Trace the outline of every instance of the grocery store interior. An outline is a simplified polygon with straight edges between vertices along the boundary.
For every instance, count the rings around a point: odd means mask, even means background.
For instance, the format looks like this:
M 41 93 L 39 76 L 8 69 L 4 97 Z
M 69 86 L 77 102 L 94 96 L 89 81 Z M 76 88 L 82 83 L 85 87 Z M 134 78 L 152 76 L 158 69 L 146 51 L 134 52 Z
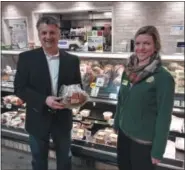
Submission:
M 96 169 L 99 170 L 117 170 L 116 155 L 116 148 L 117 136 L 112 129 L 113 119 L 116 109 L 118 89 L 121 83 L 121 75 L 123 71 L 123 65 L 134 50 L 134 33 L 141 27 L 147 25 L 154 25 L 159 31 L 162 45 L 161 56 L 164 66 L 173 75 L 175 82 L 174 104 L 169 136 L 166 148 L 162 162 L 157 166 L 157 170 L 184 170 L 184 164 L 185 149 L 184 142 L 185 135 L 184 124 L 184 119 L 185 115 L 184 110 L 185 105 L 184 100 L 184 49 L 185 45 L 184 34 L 184 2 L 173 1 L 165 2 L 156 1 L 150 2 L 145 1 L 141 2 L 137 1 L 132 2 L 128 1 L 85 1 L 81 2 L 77 1 L 56 1 L 52 2 L 48 1 L 5 1 L 1 3 L 1 92 L 1 148 L 2 169 L 31 169 L 31 155 L 28 143 L 28 133 L 24 130 L 26 110 L 25 112 L 26 103 L 20 105 L 19 101 L 14 94 L 14 88 L 13 83 L 20 52 L 40 47 L 36 25 L 38 18 L 47 15 L 56 17 L 60 22 L 61 34 L 61 38 L 58 43 L 59 48 L 66 50 L 66 51 L 79 57 L 80 61 L 80 69 L 84 88 L 91 98 L 87 103 L 78 110 L 73 109 L 73 118 L 72 141 L 71 149 L 73 156 L 72 161 L 74 170 Z M 93 86 L 96 82 L 98 76 L 102 72 L 108 72 L 112 75 L 103 86 Z M 49 157 L 49 165 L 50 169 L 55 169 L 56 165 L 55 155 L 51 142 Z M 87 75 L 85 70 L 88 64 L 94 67 L 92 75 Z M 107 133 L 108 139 L 103 138 L 99 133 L 102 132 Z M 108 112 L 108 118 L 105 116 Z

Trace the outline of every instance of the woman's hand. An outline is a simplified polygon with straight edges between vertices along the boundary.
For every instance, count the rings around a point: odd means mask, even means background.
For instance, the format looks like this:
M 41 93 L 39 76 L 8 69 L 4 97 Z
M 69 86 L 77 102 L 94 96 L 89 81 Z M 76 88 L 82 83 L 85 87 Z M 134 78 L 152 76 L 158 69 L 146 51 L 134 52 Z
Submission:
M 155 158 L 151 158 L 152 162 L 152 164 L 156 165 L 162 161 L 160 160 Z

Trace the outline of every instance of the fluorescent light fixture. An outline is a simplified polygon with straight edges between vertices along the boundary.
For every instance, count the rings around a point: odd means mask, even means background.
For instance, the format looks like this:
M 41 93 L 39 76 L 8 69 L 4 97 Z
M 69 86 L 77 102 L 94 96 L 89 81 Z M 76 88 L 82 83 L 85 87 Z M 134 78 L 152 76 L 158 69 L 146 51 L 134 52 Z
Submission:
M 104 12 L 104 15 L 108 17 L 111 17 L 112 16 L 112 12 Z

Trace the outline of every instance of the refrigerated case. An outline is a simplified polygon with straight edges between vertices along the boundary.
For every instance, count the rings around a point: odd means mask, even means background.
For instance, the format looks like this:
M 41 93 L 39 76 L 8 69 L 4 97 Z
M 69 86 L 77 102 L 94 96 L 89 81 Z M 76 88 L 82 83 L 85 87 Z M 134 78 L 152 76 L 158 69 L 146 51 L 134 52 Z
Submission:
M 82 107 L 78 110 L 73 109 L 72 149 L 73 154 L 76 156 L 93 158 L 94 160 L 101 161 L 110 164 L 116 164 L 116 134 L 112 131 L 113 118 L 116 110 L 117 96 L 121 82 L 121 75 L 124 70 L 124 64 L 132 53 L 95 53 L 73 52 L 68 52 L 77 56 L 80 58 L 80 69 L 84 88 L 90 97 L 89 101 Z M 158 167 L 160 169 L 184 169 L 184 149 L 183 144 L 185 135 L 184 126 L 184 56 L 176 54 L 172 55 L 162 55 L 162 60 L 166 69 L 171 72 L 176 83 L 174 105 L 169 138 L 163 161 Z M 14 115 L 8 120 L 12 120 L 8 123 L 2 122 L 2 137 L 25 142 L 28 142 L 28 135 L 24 129 L 24 120 L 25 114 L 24 109 L 25 105 L 19 106 L 19 101 L 12 95 L 9 100 L 14 102 L 7 104 L 1 104 L 2 114 L 2 120 L 6 119 L 7 114 Z M 13 83 L 18 56 L 21 51 L 2 51 L 2 82 L 1 87 L 2 97 L 13 94 Z M 8 66 L 8 64 L 11 68 L 12 72 Z M 51 149 L 52 147 L 52 140 L 51 142 Z M 5 98 L 1 99 L 5 101 Z M 10 111 L 16 111 L 11 113 Z

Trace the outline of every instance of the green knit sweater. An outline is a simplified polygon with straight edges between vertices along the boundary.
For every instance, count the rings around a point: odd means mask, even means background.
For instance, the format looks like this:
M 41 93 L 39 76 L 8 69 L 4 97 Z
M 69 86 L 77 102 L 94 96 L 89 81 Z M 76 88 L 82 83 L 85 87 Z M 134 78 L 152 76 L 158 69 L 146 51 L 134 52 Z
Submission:
M 119 90 L 117 110 L 115 116 L 114 127 L 117 131 L 119 128 L 129 136 L 133 138 L 144 140 L 152 142 L 152 146 L 151 157 L 158 159 L 162 159 L 165 150 L 168 137 L 174 100 L 174 90 L 175 84 L 173 78 L 169 72 L 162 67 L 159 67 L 156 72 L 140 82 L 136 84 L 131 87 L 128 79 L 125 73 L 123 73 L 122 78 L 122 83 Z

